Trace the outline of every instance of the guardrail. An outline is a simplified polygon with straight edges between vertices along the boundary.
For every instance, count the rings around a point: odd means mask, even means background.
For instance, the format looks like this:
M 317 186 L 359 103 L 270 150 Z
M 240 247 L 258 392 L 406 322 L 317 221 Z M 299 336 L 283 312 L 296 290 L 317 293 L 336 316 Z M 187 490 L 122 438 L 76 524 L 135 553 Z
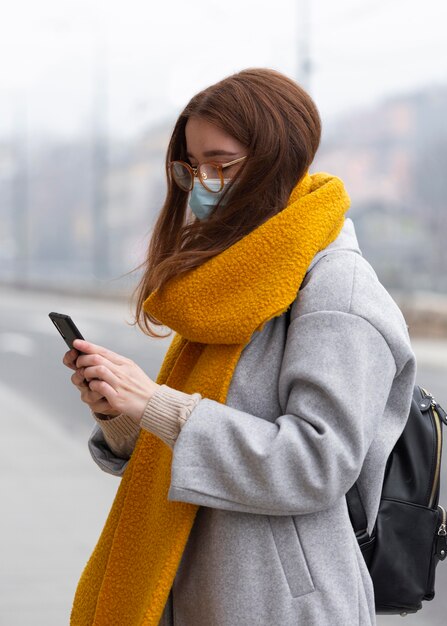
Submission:
M 401 309 L 409 329 L 410 336 L 417 337 L 447 339 L 447 294 L 420 291 L 410 292 L 404 292 L 390 291 L 391 295 Z
M 402 311 L 409 329 L 410 337 L 438 338 L 447 340 L 447 294 L 422 291 L 406 292 L 389 290 L 390 294 Z M 127 282 L 127 286 L 121 283 L 120 287 L 105 282 L 96 284 L 73 284 L 64 286 L 59 284 L 35 283 L 31 285 L 27 283 L 13 283 L 0 281 L 0 287 L 6 294 L 8 290 L 22 292 L 55 293 L 82 298 L 94 298 L 100 300 L 129 301 L 136 283 Z

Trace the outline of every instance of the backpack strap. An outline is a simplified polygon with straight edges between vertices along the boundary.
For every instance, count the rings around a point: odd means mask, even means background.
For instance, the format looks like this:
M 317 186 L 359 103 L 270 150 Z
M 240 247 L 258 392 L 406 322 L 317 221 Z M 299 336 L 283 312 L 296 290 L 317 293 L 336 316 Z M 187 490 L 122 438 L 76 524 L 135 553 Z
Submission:
M 348 510 L 352 525 L 358 541 L 360 545 L 370 539 L 367 528 L 368 525 L 366 513 L 360 495 L 357 483 L 355 483 L 346 494 Z

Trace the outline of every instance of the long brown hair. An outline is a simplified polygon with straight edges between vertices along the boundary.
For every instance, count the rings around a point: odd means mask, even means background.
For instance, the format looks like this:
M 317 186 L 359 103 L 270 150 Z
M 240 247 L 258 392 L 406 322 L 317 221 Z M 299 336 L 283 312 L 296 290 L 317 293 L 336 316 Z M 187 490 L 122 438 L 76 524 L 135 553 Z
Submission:
M 166 155 L 167 196 L 155 224 L 149 244 L 146 260 L 137 268 L 145 267 L 144 273 L 134 293 L 136 297 L 135 323 L 150 337 L 161 337 L 152 330 L 148 322 L 161 326 L 161 322 L 143 310 L 144 301 L 155 289 L 160 289 L 173 277 L 197 267 L 231 246 L 286 206 L 292 190 L 308 169 L 319 146 L 321 135 L 321 120 L 315 104 L 307 92 L 295 82 L 278 72 L 270 69 L 246 69 L 230 76 L 203 90 L 192 98 L 180 115 L 173 129 Z M 192 116 L 202 118 L 220 128 L 245 146 L 248 156 L 234 177 L 238 181 L 236 192 L 230 184 L 225 194 L 225 203 L 220 202 L 206 220 L 187 221 L 187 208 L 188 194 L 170 180 L 169 163 L 172 159 L 187 161 L 185 131 L 186 122 Z

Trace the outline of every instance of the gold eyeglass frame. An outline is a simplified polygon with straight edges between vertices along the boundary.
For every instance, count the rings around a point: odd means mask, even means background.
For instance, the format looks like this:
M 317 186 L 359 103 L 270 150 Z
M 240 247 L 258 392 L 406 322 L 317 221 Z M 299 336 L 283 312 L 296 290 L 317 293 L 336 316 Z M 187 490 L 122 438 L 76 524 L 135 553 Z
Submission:
M 236 164 L 247 158 L 247 155 L 224 164 L 209 161 L 201 163 L 194 167 L 183 161 L 179 160 L 169 162 L 171 179 L 184 191 L 190 192 L 193 188 L 194 184 L 194 178 L 197 178 L 205 189 L 211 193 L 218 193 L 222 190 L 224 183 L 223 170 L 226 168 Z M 207 187 L 206 183 L 204 181 L 208 177 L 200 175 L 199 177 L 200 168 L 205 165 L 207 165 L 215 167 L 218 173 L 220 181 L 220 188 L 217 190 L 213 190 Z M 184 189 L 177 181 L 173 173 L 173 166 L 178 163 L 185 167 L 191 173 L 191 185 L 189 189 Z

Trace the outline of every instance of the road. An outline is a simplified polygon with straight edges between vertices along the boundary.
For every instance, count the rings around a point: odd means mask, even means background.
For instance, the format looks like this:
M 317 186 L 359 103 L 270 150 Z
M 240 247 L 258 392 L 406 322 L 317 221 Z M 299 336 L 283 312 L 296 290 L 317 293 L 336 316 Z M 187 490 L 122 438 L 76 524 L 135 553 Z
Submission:
M 71 372 L 62 363 L 63 354 L 68 349 L 48 316 L 50 310 L 71 315 L 84 338 L 134 359 L 150 376 L 155 378 L 170 339 L 154 340 L 144 335 L 134 327 L 127 325 L 126 320 L 131 322 L 131 313 L 127 303 L 98 301 L 50 294 L 19 294 L 9 291 L 0 291 L 1 306 L 0 319 L 0 380 L 21 397 L 25 393 L 28 401 L 37 403 L 40 409 L 57 418 L 58 424 L 71 433 L 73 437 L 83 439 L 91 429 L 90 415 L 79 399 L 79 394 L 70 381 Z
M 62 626 L 68 623 L 69 608 L 77 580 L 102 528 L 118 485 L 117 479 L 99 471 L 91 460 L 85 444 L 93 426 L 90 414 L 70 380 L 71 372 L 61 364 L 66 347 L 47 314 L 52 311 L 70 314 L 86 338 L 133 359 L 154 379 L 172 337 L 161 340 L 152 339 L 125 323 L 132 319 L 128 303 L 113 301 L 107 302 L 48 293 L 19 292 L 0 287 L 0 397 L 2 401 L 2 424 L 4 450 L 0 464 L 3 480 L 0 496 L 10 515 L 1 517 L 2 557 L 0 564 L 0 626 L 24 626 L 30 623 L 40 626 Z M 447 341 L 412 340 L 418 359 L 418 382 L 430 390 L 447 409 Z M 447 596 L 441 592 L 447 584 L 447 563 L 438 566 L 436 598 L 417 615 L 408 616 L 405 622 L 419 626 L 438 626 L 446 624 Z M 447 503 L 447 460 L 444 452 L 441 502 Z M 400 617 L 378 617 L 378 625 L 385 626 L 399 623 Z

